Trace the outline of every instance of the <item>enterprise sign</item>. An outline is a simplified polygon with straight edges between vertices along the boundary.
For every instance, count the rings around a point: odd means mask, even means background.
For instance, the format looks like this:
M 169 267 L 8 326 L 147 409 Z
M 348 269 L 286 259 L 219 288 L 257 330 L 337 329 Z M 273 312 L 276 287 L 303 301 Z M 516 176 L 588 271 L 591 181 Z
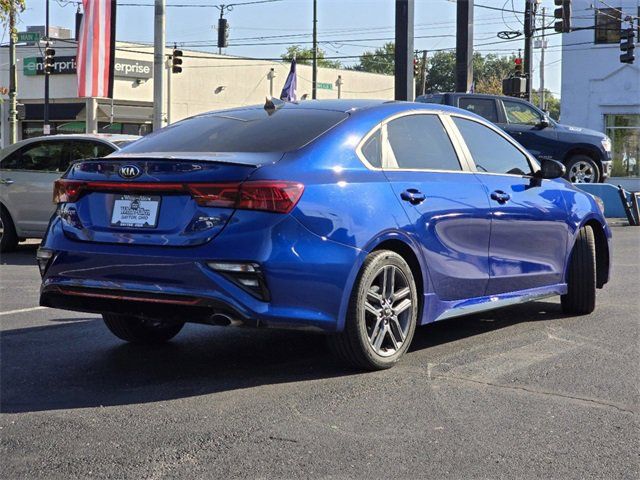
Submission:
M 114 67 L 114 76 L 123 78 L 150 79 L 153 75 L 153 62 L 132 60 L 128 59 L 116 59 Z M 65 74 L 76 74 L 77 69 L 76 56 L 56 56 L 52 74 L 56 75 Z M 23 74 L 29 76 L 40 75 L 44 75 L 44 61 L 42 57 L 29 57 L 23 59 Z

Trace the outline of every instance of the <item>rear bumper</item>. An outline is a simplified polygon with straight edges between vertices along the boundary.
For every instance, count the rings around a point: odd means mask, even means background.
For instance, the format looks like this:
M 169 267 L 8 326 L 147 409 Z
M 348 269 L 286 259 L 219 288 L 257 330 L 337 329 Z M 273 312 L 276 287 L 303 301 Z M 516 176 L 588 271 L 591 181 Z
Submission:
M 81 242 L 67 238 L 61 230 L 58 219 L 53 221 L 43 247 L 52 250 L 54 254 L 43 277 L 40 305 L 77 311 L 97 313 L 120 313 L 201 323 L 218 324 L 230 323 L 264 327 L 319 330 L 331 332 L 341 329 L 345 296 L 349 294 L 360 256 L 360 250 L 321 238 L 310 232 L 290 215 L 268 226 L 265 231 L 248 235 L 239 219 L 212 242 L 199 247 L 152 247 Z M 206 262 L 211 261 L 251 261 L 260 265 L 269 291 L 269 301 L 262 300 L 223 275 L 209 268 Z

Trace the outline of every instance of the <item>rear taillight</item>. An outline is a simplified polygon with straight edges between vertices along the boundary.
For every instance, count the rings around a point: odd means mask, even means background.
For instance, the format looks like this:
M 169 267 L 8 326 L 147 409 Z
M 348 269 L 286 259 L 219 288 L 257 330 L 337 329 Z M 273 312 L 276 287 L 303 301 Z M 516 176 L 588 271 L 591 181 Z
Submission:
M 79 197 L 86 183 L 81 181 L 75 181 L 63 179 L 59 179 L 54 182 L 53 197 L 53 203 L 57 204 L 70 202 L 71 203 L 76 201 Z
M 54 203 L 62 203 L 75 202 L 84 193 L 88 191 L 101 191 L 127 193 L 147 192 L 164 193 L 168 194 L 179 193 L 189 194 L 198 205 L 208 207 L 231 208 L 266 211 L 278 213 L 289 213 L 295 206 L 304 192 L 304 185 L 296 182 L 282 181 L 249 181 L 241 183 L 142 183 L 77 181 L 64 179 L 55 180 L 53 199 Z
M 240 196 L 236 208 L 251 210 L 259 210 L 283 213 L 289 213 L 295 206 L 303 193 L 304 187 L 301 183 L 282 181 L 249 181 L 241 185 L 240 192 Z

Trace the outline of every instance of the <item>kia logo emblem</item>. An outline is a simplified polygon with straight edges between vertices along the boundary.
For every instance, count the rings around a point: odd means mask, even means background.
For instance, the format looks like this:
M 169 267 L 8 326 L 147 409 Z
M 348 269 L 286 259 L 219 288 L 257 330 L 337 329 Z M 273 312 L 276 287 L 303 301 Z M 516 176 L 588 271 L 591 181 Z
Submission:
M 131 179 L 136 177 L 140 175 L 141 171 L 139 167 L 135 165 L 125 165 L 120 167 L 118 172 L 120 176 L 127 179 Z

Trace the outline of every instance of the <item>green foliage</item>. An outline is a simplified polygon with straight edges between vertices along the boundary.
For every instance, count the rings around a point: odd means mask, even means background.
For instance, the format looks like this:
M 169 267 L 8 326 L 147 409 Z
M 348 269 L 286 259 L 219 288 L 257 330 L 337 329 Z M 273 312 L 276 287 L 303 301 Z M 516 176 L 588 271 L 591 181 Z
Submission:
M 393 42 L 390 42 L 383 45 L 383 47 L 375 49 L 375 51 L 365 51 L 363 55 L 360 56 L 359 64 L 352 68 L 355 70 L 390 75 L 394 75 L 394 59 L 395 47 Z
M 560 99 L 555 97 L 548 89 L 545 89 L 545 96 L 546 110 L 553 119 L 559 120 L 560 116 Z M 532 92 L 532 101 L 535 105 L 539 105 L 539 96 L 538 92 Z
M 312 48 L 305 48 L 298 45 L 293 45 L 288 47 L 285 53 L 280 56 L 285 61 L 290 61 L 295 57 L 298 64 L 311 65 L 312 63 L 313 52 Z M 331 60 L 325 59 L 325 53 L 322 49 L 318 48 L 317 61 L 318 66 L 326 68 L 341 68 L 341 63 L 337 60 Z
M 17 14 L 25 10 L 26 6 L 26 0 L 0 0 L 0 21 L 7 24 L 12 4 L 15 8 Z

